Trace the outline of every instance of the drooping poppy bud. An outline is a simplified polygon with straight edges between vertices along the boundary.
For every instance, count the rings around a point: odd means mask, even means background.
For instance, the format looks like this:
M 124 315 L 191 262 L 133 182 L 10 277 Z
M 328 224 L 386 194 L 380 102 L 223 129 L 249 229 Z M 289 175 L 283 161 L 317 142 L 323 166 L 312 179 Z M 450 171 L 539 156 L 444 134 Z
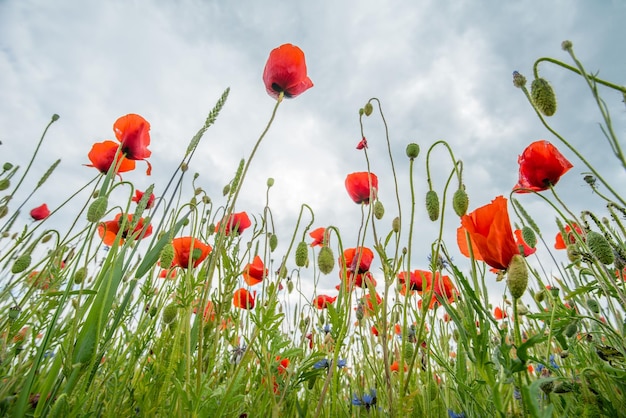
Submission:
M 378 199 L 374 204 L 373 211 L 376 218 L 376 219 L 381 220 L 384 215 L 385 209 L 384 210 L 384 205 Z
M 30 265 L 32 261 L 32 258 L 30 254 L 23 254 L 17 258 L 12 267 L 11 271 L 13 274 L 17 274 L 22 272 L 26 270 Z
M 528 281 L 528 270 L 523 256 L 516 254 L 512 258 L 509 266 L 507 270 L 507 284 L 513 298 L 518 299 L 523 295 L 527 287 Z
M 401 225 L 400 219 L 399 217 L 395 217 L 392 222 L 392 228 L 393 232 L 397 233 L 400 231 Z
M 0 191 L 3 191 L 9 188 L 10 186 L 10 180 L 5 178 L 0 180 Z
M 516 87 L 520 88 L 526 85 L 526 78 L 521 74 L 517 71 L 513 71 L 513 85 Z
M 523 240 L 527 243 L 529 247 L 534 248 L 536 248 L 535 247 L 537 243 L 537 239 L 535 234 L 533 230 L 528 226 L 524 226 L 522 229 L 522 236 Z
M 161 267 L 167 269 L 171 266 L 174 259 L 175 253 L 173 245 L 171 243 L 167 243 L 162 249 L 160 253 L 159 263 Z
M 178 307 L 174 304 L 168 304 L 164 309 L 162 315 L 163 322 L 166 324 L 171 324 L 176 318 L 178 310 Z
M 76 271 L 73 276 L 73 280 L 75 284 L 81 284 L 84 280 L 87 274 L 87 270 L 86 267 L 82 267 L 77 270 Z
M 89 207 L 87 213 L 87 220 L 90 222 L 96 222 L 100 221 L 106 212 L 108 205 L 108 198 L 105 196 L 101 196 L 94 200 Z
M 273 252 L 276 248 L 278 244 L 278 239 L 276 235 L 274 234 L 272 234 L 269 239 L 269 241 L 270 251 Z
M 466 214 L 468 208 L 469 202 L 468 196 L 463 185 L 454 193 L 452 201 L 453 208 L 456 214 L 460 217 Z
M 438 219 L 439 215 L 439 199 L 437 193 L 433 190 L 429 190 L 426 194 L 425 203 L 426 201 L 426 210 L 430 220 L 434 222 Z
M 369 102 L 364 106 L 363 111 L 366 116 L 370 116 L 372 114 L 373 110 L 373 105 Z
M 597 300 L 592 298 L 588 298 L 586 301 L 586 304 L 590 311 L 596 314 L 599 314 L 600 310 L 599 304 Z
M 308 246 L 305 241 L 301 241 L 298 245 L 295 252 L 295 262 L 298 267 L 304 267 L 308 262 Z
M 536 78 L 531 85 L 531 98 L 537 109 L 545 116 L 553 116 L 557 108 L 557 103 L 555 94 L 548 81 L 542 78 Z
M 597 232 L 593 231 L 588 231 L 586 238 L 587 244 L 592 254 L 602 263 L 606 265 L 612 264 L 615 260 L 613 251 L 611 246 L 606 238 L 601 234 Z
M 331 248 L 327 246 L 323 246 L 318 254 L 318 267 L 322 273 L 326 275 L 333 271 L 334 265 L 334 256 Z

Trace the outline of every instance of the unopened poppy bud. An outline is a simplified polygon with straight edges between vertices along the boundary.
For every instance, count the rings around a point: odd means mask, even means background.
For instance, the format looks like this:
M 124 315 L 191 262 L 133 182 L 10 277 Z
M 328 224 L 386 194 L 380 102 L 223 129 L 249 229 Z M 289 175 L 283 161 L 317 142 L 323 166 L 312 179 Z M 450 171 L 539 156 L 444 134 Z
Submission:
M 363 306 L 361 303 L 357 306 L 356 313 L 356 317 L 358 321 L 361 321 L 364 317 L 364 313 Z
M 8 189 L 10 186 L 10 180 L 5 178 L 0 180 L 0 191 L 2 191 Z
M 9 310 L 9 320 L 11 321 L 15 321 L 19 316 L 19 314 L 21 310 L 19 306 L 12 306 Z
M 397 233 L 400 231 L 401 225 L 400 219 L 399 217 L 395 217 L 392 222 L 392 228 L 393 232 Z
M 463 185 L 454 193 L 452 201 L 453 208 L 457 216 L 461 217 L 465 215 L 467 211 L 469 203 L 468 196 Z
M 514 299 L 519 299 L 524 293 L 527 287 L 528 281 L 528 270 L 524 259 L 521 255 L 517 254 L 513 256 L 513 257 L 507 270 L 507 284 L 511 294 Z
M 534 294 L 534 298 L 537 303 L 541 303 L 544 299 L 545 301 L 545 291 L 543 290 L 539 291 Z
M 307 264 L 308 260 L 308 246 L 305 241 L 301 241 L 298 245 L 295 252 L 295 262 L 298 267 L 303 267 Z
M 52 237 L 52 234 L 47 234 L 43 236 L 41 240 L 41 243 L 45 243 L 49 242 Z
M 566 40 L 562 42 L 561 46 L 564 51 L 568 51 L 568 50 L 572 49 L 573 45 L 572 41 Z
M 406 344 L 404 348 L 404 359 L 407 360 L 411 359 L 413 357 L 415 350 L 414 351 L 414 346 L 411 344 Z M 454 331 L 458 331 L 457 332 L 459 331 L 455 329 Z
M 30 254 L 23 254 L 17 258 L 12 267 L 11 271 L 13 274 L 17 274 L 22 272 L 27 269 L 30 265 L 31 264 L 32 258 Z
M 592 298 L 590 298 L 586 300 L 586 304 L 590 311 L 596 314 L 599 314 L 600 310 L 599 304 L 598 301 Z
M 513 71 L 513 85 L 516 87 L 520 88 L 526 85 L 526 78 L 521 74 L 517 71 Z
M 8 214 L 8 206 L 6 205 L 2 205 L 4 206 L 0 206 L 0 218 L 2 218 Z
M 554 381 L 552 380 L 545 380 L 540 383 L 539 387 L 541 390 L 543 392 L 548 395 L 551 393 L 554 387 Z
M 610 244 L 606 238 L 601 234 L 597 232 L 593 231 L 589 231 L 586 236 L 587 244 L 592 254 L 602 263 L 606 265 L 611 265 L 614 261 L 614 254 Z
M 51 119 L 54 123 L 56 121 L 61 117 L 57 114 L 53 114 Z
M 166 324 L 171 324 L 176 318 L 178 309 L 176 305 L 174 304 L 168 304 L 164 309 L 162 315 L 163 322 Z
M 567 245 L 566 250 L 567 256 L 570 262 L 575 263 L 581 260 L 581 255 L 576 245 L 572 244 L 568 244 L 570 245 Z
M 292 293 L 294 289 L 294 285 L 293 281 L 289 280 L 287 283 L 287 289 L 289 294 L 291 294 Z
M 577 321 L 573 321 L 566 327 L 564 332 L 567 337 L 570 338 L 576 335 L 578 331 L 578 326 Z
M 75 272 L 73 276 L 73 280 L 75 284 L 79 284 L 83 282 L 86 276 L 87 272 L 87 271 L 86 267 L 81 267 Z
M 369 102 L 364 106 L 363 111 L 366 116 L 370 116 L 372 114 L 373 110 L 373 105 Z
M 536 78 L 531 85 L 531 98 L 537 109 L 546 116 L 552 116 L 556 112 L 557 106 L 557 100 L 554 92 L 548 81 L 542 78 Z
M 12 169 L 13 168 L 13 164 L 9 162 L 5 162 L 3 165 L 3 169 L 4 171 L 8 171 Z
M 275 234 L 271 234 L 269 241 L 270 251 L 273 252 L 277 247 L 278 243 L 278 239 L 276 235 Z
M 519 315 L 523 316 L 528 314 L 529 311 L 527 306 L 520 300 L 517 301 L 517 305 L 518 315 Z
M 287 269 L 285 265 L 283 263 L 280 268 L 278 272 L 278 274 L 279 278 L 284 279 L 287 277 Z
M 439 199 L 437 193 L 433 190 L 429 190 L 426 195 L 425 202 L 426 200 L 426 208 L 428 216 L 431 221 L 436 221 L 439 216 Z
M 522 229 L 522 237 L 524 241 L 530 247 L 534 249 L 537 243 L 537 239 L 533 229 L 528 226 L 524 226 Z
M 419 155 L 420 149 L 419 145 L 415 143 L 411 143 L 407 145 L 406 149 L 406 153 L 407 157 L 411 159 L 415 159 Z
M 230 184 L 228 184 L 224 186 L 223 191 L 222 190 L 223 196 L 229 195 L 228 194 L 230 191 Z
M 162 249 L 160 253 L 160 255 L 159 262 L 161 267 L 165 269 L 169 268 L 172 264 L 174 257 L 174 248 L 172 244 L 168 242 Z
M 274 184 L 274 178 L 270 178 L 272 177 L 268 178 L 266 183 L 268 188 L 271 188 Z
M 87 213 L 87 220 L 90 222 L 98 222 L 103 217 L 107 210 L 108 204 L 108 200 L 106 196 L 101 196 L 94 200 L 89 207 Z
M 186 172 L 188 169 L 188 164 L 183 162 L 182 164 L 181 162 L 180 168 L 182 172 Z
M 209 196 L 205 195 L 202 198 L 202 202 L 207 205 L 211 203 L 211 200 Z
M 318 267 L 322 273 L 326 275 L 333 271 L 334 265 L 334 256 L 331 248 L 327 246 L 323 246 L 318 254 Z
M 149 315 L 154 318 L 156 315 L 158 311 L 158 310 L 156 306 L 152 306 L 149 311 Z
M 381 220 L 384 215 L 385 209 L 384 210 L 384 205 L 378 199 L 374 204 L 373 211 L 376 218 L 376 219 Z

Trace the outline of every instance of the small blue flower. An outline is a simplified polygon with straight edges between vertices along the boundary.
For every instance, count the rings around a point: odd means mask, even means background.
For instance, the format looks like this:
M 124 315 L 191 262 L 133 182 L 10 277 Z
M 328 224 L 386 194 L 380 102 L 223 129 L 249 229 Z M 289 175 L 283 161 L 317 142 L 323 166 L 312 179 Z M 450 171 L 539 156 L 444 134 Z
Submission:
M 559 369 L 559 367 L 556 362 L 555 359 L 555 355 L 553 354 L 551 354 L 549 358 L 549 360 L 551 367 L 555 369 Z
M 450 409 L 447 410 L 449 418 L 466 418 L 466 416 L 464 412 L 456 413 Z
M 316 369 L 329 368 L 330 364 L 329 360 L 325 358 L 325 359 L 320 360 L 313 365 L 313 368 Z
M 541 373 L 545 367 L 542 363 L 538 363 L 535 369 L 537 373 L 541 374 Z
M 520 388 L 514 387 L 514 390 L 513 395 L 516 400 L 521 400 L 522 398 L 521 393 L 519 389 Z
M 347 363 L 347 360 L 345 359 L 339 359 L 337 364 L 338 368 L 341 368 L 346 367 Z
M 352 405 L 359 406 L 364 406 L 368 410 L 377 403 L 377 393 L 375 389 L 370 389 L 370 393 L 364 393 L 362 397 L 357 396 L 359 395 L 353 394 Z

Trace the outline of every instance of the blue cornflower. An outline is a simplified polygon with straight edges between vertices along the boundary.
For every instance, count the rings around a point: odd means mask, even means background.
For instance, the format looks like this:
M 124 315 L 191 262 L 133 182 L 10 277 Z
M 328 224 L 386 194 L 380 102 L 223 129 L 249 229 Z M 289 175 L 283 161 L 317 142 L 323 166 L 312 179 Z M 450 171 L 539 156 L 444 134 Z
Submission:
M 447 410 L 449 418 L 466 418 L 466 416 L 464 412 L 456 413 L 450 409 Z
M 333 361 L 326 358 L 320 360 L 313 365 L 314 370 L 315 369 L 330 368 L 332 362 Z M 337 365 L 339 369 L 340 368 L 346 367 L 347 363 L 347 359 L 338 359 Z
M 330 334 L 331 330 L 330 324 L 325 324 L 327 325 L 324 325 L 323 329 L 324 333 L 328 334 L 329 332 Z
M 513 395 L 516 400 L 521 400 L 522 398 L 521 393 L 519 389 L 520 388 L 514 387 L 514 390 Z
M 550 365 L 555 369 L 559 369 L 559 367 L 556 362 L 555 359 L 555 355 L 553 354 L 551 354 L 549 358 Z
M 375 389 L 370 389 L 369 394 L 365 393 L 360 397 L 354 393 L 352 400 L 352 405 L 359 406 L 364 406 L 368 410 L 377 403 L 377 393 Z

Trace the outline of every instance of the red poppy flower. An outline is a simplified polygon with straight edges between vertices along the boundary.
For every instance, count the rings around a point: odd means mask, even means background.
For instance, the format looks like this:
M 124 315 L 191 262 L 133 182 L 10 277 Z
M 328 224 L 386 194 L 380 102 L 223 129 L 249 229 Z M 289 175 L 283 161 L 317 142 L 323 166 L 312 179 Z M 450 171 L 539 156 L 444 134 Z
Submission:
M 125 157 L 131 160 L 145 160 L 152 154 L 147 148 L 150 143 L 150 125 L 142 116 L 135 114 L 128 114 L 117 119 L 113 126 L 116 138 L 121 142 L 121 147 Z M 150 163 L 146 161 L 148 168 L 146 174 L 150 175 L 151 171 L 151 167 Z
M 514 191 L 518 193 L 528 193 L 527 189 L 535 191 L 541 191 L 549 189 L 552 186 L 556 185 L 562 175 L 574 166 L 547 140 L 541 140 L 531 143 L 518 158 L 519 168 L 519 179 L 518 184 L 514 187 Z
M 410 285 L 409 287 L 411 291 L 417 291 L 421 294 L 423 290 L 428 288 L 431 283 L 432 274 L 430 271 L 420 270 L 415 270 L 410 273 Z M 404 271 L 397 275 L 399 282 L 404 285 L 406 284 L 406 272 Z
M 133 202 L 139 203 L 139 202 L 142 198 L 144 196 L 144 192 L 137 190 L 135 190 L 135 195 L 132 199 Z M 152 193 L 148 199 L 146 207 L 146 209 L 149 209 L 153 207 L 155 200 L 155 195 Z
M 280 93 L 283 92 L 285 98 L 294 98 L 313 86 L 313 83 L 307 75 L 307 70 L 303 51 L 298 47 L 291 44 L 285 44 L 272 50 L 270 54 L 264 69 L 263 78 L 267 93 L 273 98 L 278 99 Z
M 119 147 L 114 141 L 103 141 L 105 142 L 95 143 L 88 154 L 88 157 L 92 164 L 86 164 L 86 166 L 97 168 L 101 173 L 106 174 L 109 170 L 114 161 L 115 156 Z M 115 167 L 117 167 L 116 174 L 131 171 L 135 169 L 135 162 L 124 157 L 124 154 L 120 151 L 115 162 Z
M 230 215 L 228 219 L 226 228 L 225 233 L 227 236 L 234 232 L 240 234 L 246 229 L 251 226 L 251 222 L 246 212 L 241 212 L 239 213 L 235 213 Z M 215 232 L 219 232 L 221 222 L 218 222 L 215 228 Z
M 369 285 L 376 286 L 376 282 L 369 270 L 371 264 L 374 256 L 373 251 L 366 247 L 360 247 L 356 248 L 351 248 L 344 250 L 343 256 L 338 259 L 340 268 L 339 275 L 344 281 L 348 289 L 351 284 L 357 287 L 366 287 Z M 347 275 L 343 278 L 343 270 L 344 266 L 346 267 Z M 365 286 L 362 284 L 365 280 Z
M 379 336 L 379 332 L 376 326 L 372 324 L 371 331 L 374 336 Z
M 314 239 L 313 240 L 310 245 L 311 247 L 318 246 L 323 246 L 324 241 L 325 237 L 325 228 L 321 227 L 316 229 L 309 233 L 310 237 Z
M 432 309 L 438 307 L 444 300 L 448 303 L 453 303 L 458 295 L 458 291 L 448 276 L 442 275 L 438 272 L 435 273 L 434 279 L 431 271 L 418 271 L 419 275 L 423 276 L 427 284 L 422 293 L 429 293 L 432 289 L 432 295 L 427 309 Z M 418 305 L 421 309 L 421 299 Z
M 375 293 L 369 293 L 364 297 L 362 298 L 362 302 L 365 307 L 365 312 L 366 316 L 370 316 L 374 314 L 379 305 L 382 303 L 382 299 L 378 293 L 374 292 Z
M 491 203 L 477 209 L 471 213 L 463 216 L 460 221 L 462 225 L 457 231 L 457 241 L 462 254 L 469 257 L 468 245 L 465 232 L 469 232 L 474 258 L 483 261 L 493 268 L 500 270 L 507 269 L 513 256 L 521 253 L 514 238 L 507 209 L 507 200 L 502 196 L 498 196 Z
M 555 242 L 554 249 L 566 249 L 567 245 L 563 236 L 561 232 L 558 232 L 555 238 Z M 576 241 L 576 234 L 572 230 L 571 226 L 567 224 L 564 229 L 567 236 L 567 240 L 569 244 L 574 244 Z M 583 232 L 579 225 L 572 223 L 574 225 L 574 229 L 579 236 L 583 236 Z
M 494 310 L 494 316 L 496 320 L 501 320 L 507 317 L 508 316 L 504 310 L 503 310 L 498 306 L 496 306 Z
M 254 293 L 250 293 L 249 291 L 244 288 L 241 288 L 234 292 L 233 301 L 233 305 L 241 309 L 245 309 L 249 310 L 254 308 L 255 302 L 256 290 Z
M 528 245 L 524 240 L 523 236 L 522 235 L 522 231 L 518 229 L 517 228 L 514 232 L 515 239 L 518 246 L 520 250 L 520 254 L 524 256 L 524 257 L 528 257 L 536 252 L 536 248 L 533 248 Z
M 337 298 L 338 297 L 333 297 L 326 295 L 319 295 L 314 299 L 313 304 L 317 309 L 321 310 L 326 308 L 328 304 L 330 304 L 334 303 Z
M 276 356 L 276 360 L 278 364 L 277 367 L 279 374 L 283 374 L 287 372 L 287 369 L 290 363 L 290 362 L 289 358 L 281 358 L 280 356 Z
M 119 213 L 113 220 L 100 223 L 98 227 L 98 231 L 99 235 L 102 239 L 104 244 L 108 246 L 112 246 L 117 236 L 121 232 L 120 246 L 128 238 L 138 239 L 145 228 L 145 232 L 142 238 L 146 238 L 152 234 L 152 225 L 150 224 L 144 225 L 144 218 L 140 218 L 138 223 L 132 231 L 130 229 L 131 224 L 133 221 L 133 215 L 126 215 L 124 230 L 121 231 L 122 223 L 124 223 L 123 214 Z
M 193 237 L 181 237 L 173 239 L 172 243 L 174 249 L 174 253 L 173 266 L 177 266 L 183 268 L 187 268 L 192 260 L 192 267 L 197 267 L 201 262 L 205 260 L 212 250 L 211 246 L 204 243 Z
M 363 137 L 361 141 L 358 143 L 356 148 L 357 150 L 361 150 L 365 148 L 367 148 L 367 141 L 365 137 Z
M 242 274 L 246 283 L 250 286 L 252 286 L 262 282 L 264 278 L 268 274 L 268 270 L 264 266 L 262 259 L 258 255 L 254 257 L 253 263 L 248 263 L 245 267 Z
M 357 172 L 350 174 L 346 177 L 345 184 L 346 190 L 353 201 L 358 204 L 364 203 L 369 204 L 371 199 L 376 199 L 378 187 L 378 179 L 375 174 L 366 172 Z
M 168 279 L 175 279 L 177 276 L 177 274 L 175 270 L 174 269 L 170 270 L 162 269 L 159 274 L 159 278 Z
M 214 321 L 216 316 L 216 313 L 215 308 L 213 302 L 209 300 L 206 305 L 204 310 L 203 317 L 204 321 Z M 195 300 L 194 303 L 193 313 L 197 315 L 199 300 Z
M 30 211 L 30 216 L 31 216 L 33 220 L 38 221 L 42 220 L 48 217 L 51 213 L 46 203 L 42 204 L 42 205 L 35 208 Z

